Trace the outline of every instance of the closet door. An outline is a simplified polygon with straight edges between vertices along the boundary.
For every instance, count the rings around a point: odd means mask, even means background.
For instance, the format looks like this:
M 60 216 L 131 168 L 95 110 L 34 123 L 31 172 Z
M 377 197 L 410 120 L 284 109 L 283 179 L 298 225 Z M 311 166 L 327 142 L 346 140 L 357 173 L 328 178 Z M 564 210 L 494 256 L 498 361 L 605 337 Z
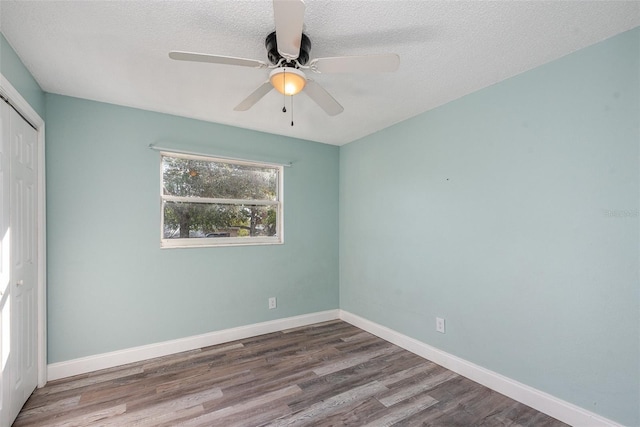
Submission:
M 2 268 L 2 280 L 0 290 L 3 294 L 0 301 L 1 365 L 1 405 L 0 424 L 9 426 L 37 385 L 37 197 L 37 132 L 5 102 L 0 102 L 2 121 L 2 148 L 0 152 L 2 191 L 0 211 L 2 215 L 2 251 L 0 255 Z
M 11 107 L 0 99 L 0 236 L 1 240 L 0 249 L 0 360 L 0 426 L 11 425 L 13 418 L 10 418 L 11 409 L 10 394 L 10 375 L 13 370 L 14 359 L 11 355 L 11 288 L 10 261 L 11 255 L 10 239 L 10 195 L 11 191 L 10 176 L 10 146 L 9 111 Z

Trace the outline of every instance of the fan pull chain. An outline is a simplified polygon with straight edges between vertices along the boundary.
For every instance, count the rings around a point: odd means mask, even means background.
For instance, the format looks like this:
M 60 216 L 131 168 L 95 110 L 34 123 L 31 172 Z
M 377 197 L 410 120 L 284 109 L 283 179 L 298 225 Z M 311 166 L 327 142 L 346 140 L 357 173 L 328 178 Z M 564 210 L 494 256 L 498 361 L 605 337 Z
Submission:
M 285 113 L 286 113 L 286 91 L 284 90 L 286 82 L 285 76 L 286 72 L 286 68 L 284 68 L 283 71 L 282 76 L 283 74 L 283 105 L 282 112 Z
M 291 97 L 291 124 L 292 128 L 294 126 L 293 115 L 293 98 L 295 97 L 291 96 L 290 99 Z

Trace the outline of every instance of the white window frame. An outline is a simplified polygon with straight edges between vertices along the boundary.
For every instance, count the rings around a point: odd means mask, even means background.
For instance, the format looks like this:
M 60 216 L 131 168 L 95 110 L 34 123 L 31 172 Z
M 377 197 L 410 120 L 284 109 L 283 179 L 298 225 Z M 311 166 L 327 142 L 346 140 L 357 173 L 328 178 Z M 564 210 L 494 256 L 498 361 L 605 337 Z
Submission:
M 160 226 L 161 248 L 181 248 L 204 247 L 264 245 L 284 244 L 283 196 L 284 182 L 284 169 L 283 165 L 262 162 L 192 154 L 170 151 L 160 151 Z M 163 189 L 164 182 L 163 161 L 164 156 L 170 157 L 257 167 L 274 168 L 278 170 L 277 194 L 275 201 L 263 200 L 212 198 L 186 197 L 165 195 Z M 166 201 L 213 204 L 218 203 L 226 204 L 276 206 L 276 236 L 243 237 L 177 238 L 164 239 L 164 206 Z

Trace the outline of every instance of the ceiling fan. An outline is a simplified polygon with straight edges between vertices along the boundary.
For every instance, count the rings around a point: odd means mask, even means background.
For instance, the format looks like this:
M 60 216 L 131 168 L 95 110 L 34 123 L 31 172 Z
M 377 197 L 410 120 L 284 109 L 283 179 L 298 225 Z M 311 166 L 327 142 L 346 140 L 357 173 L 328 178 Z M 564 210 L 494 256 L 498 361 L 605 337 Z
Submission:
M 170 51 L 169 58 L 176 60 L 213 63 L 267 69 L 271 69 L 268 79 L 233 109 L 237 111 L 247 111 L 274 88 L 284 95 L 295 95 L 303 91 L 329 115 L 334 116 L 345 110 L 331 95 L 314 80 L 306 77 L 305 71 L 320 73 L 379 72 L 391 72 L 397 70 L 400 60 L 397 54 L 332 57 L 309 59 L 311 44 L 309 37 L 303 31 L 305 5 L 303 0 L 273 0 L 275 30 L 266 37 L 265 43 L 269 63 L 258 60 L 180 51 Z

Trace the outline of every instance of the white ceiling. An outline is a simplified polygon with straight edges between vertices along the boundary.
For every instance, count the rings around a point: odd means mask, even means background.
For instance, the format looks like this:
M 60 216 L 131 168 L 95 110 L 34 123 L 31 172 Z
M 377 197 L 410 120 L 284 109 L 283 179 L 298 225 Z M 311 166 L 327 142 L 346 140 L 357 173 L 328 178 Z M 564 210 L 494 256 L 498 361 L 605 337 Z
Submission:
M 44 91 L 172 114 L 336 145 L 345 144 L 455 99 L 640 25 L 640 1 L 418 1 L 306 0 L 305 31 L 312 41 L 311 58 L 393 52 L 400 55 L 401 63 L 398 72 L 379 74 L 316 74 L 312 76 L 345 107 L 343 113 L 331 118 L 303 93 L 294 97 L 294 127 L 290 127 L 290 115 L 282 113 L 283 96 L 273 90 L 247 112 L 237 112 L 232 109 L 268 78 L 268 70 L 169 60 L 170 49 L 265 60 L 264 37 L 274 29 L 272 1 L 154 1 L 14 1 L 0 0 L 0 29 Z

